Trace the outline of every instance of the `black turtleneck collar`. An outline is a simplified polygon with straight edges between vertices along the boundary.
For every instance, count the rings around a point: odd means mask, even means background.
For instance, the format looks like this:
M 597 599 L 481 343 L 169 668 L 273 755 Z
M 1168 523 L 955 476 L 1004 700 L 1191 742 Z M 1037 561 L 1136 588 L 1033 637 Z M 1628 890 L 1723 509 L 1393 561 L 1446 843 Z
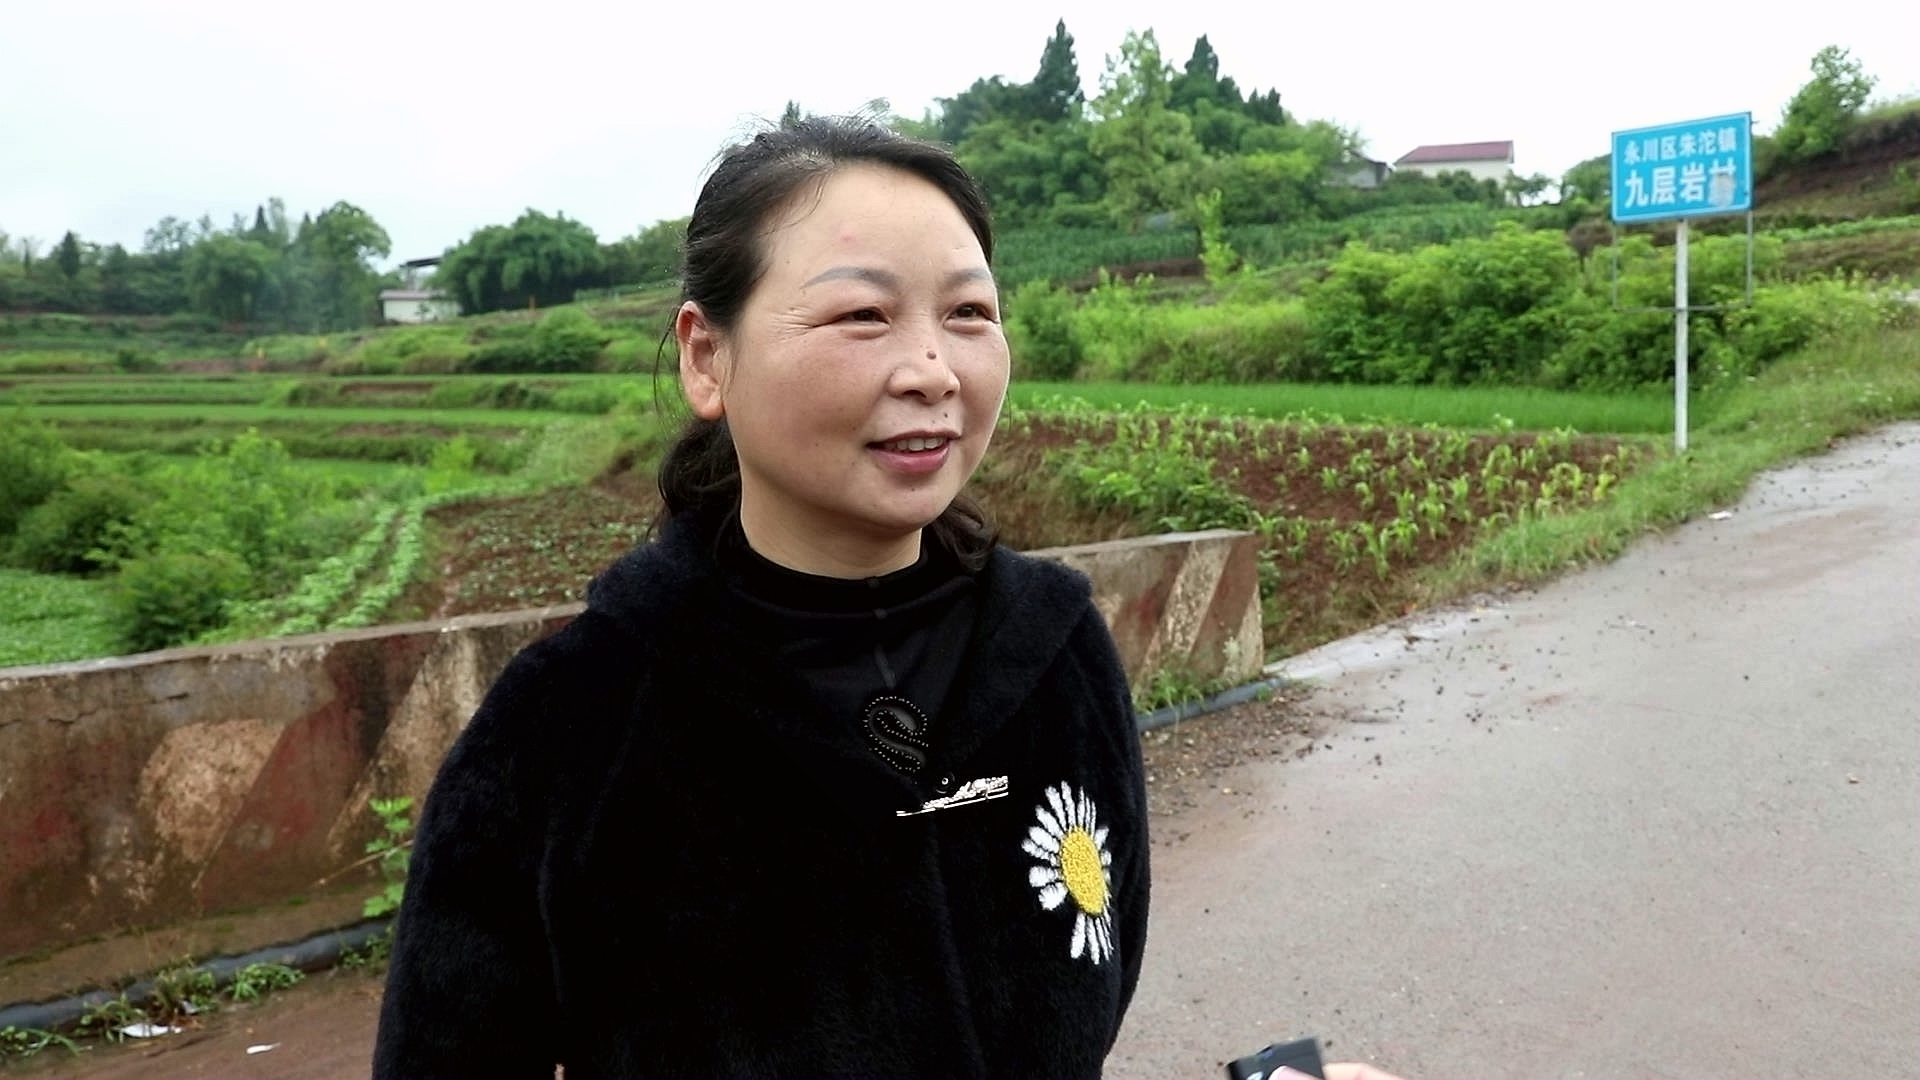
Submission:
M 942 585 L 968 576 L 956 561 L 923 533 L 919 558 L 913 565 L 884 575 L 858 579 L 844 579 L 806 573 L 776 564 L 753 549 L 747 540 L 737 514 L 729 516 L 718 537 L 717 558 L 741 592 L 760 603 L 792 612 L 827 615 L 866 615 L 910 605 L 940 590 Z

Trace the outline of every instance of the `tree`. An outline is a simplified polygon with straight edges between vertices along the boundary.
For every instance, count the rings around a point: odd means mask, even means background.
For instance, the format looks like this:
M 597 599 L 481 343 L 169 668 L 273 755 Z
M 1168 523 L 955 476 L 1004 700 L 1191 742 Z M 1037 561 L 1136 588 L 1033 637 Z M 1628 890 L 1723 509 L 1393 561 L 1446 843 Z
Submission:
M 804 113 L 796 100 L 789 99 L 784 108 L 779 123 L 780 130 L 791 130 L 798 127 L 806 117 Z
M 344 329 L 366 324 L 373 316 L 377 279 L 371 265 L 372 258 L 389 256 L 392 247 L 387 233 L 364 209 L 340 200 L 302 227 L 295 243 L 313 290 L 304 310 L 315 329 Z
M 1559 185 L 1561 202 L 1568 202 L 1581 198 L 1597 207 L 1604 207 L 1611 199 L 1611 155 L 1599 155 L 1576 164 L 1564 174 Z
M 74 232 L 68 230 L 55 250 L 54 256 L 55 264 L 70 284 L 78 277 L 82 264 L 82 253 L 80 245 Z
M 1846 50 L 1837 46 L 1827 46 L 1817 52 L 1809 65 L 1815 77 L 1799 89 L 1787 105 L 1782 121 L 1774 137 L 1779 154 L 1787 161 L 1808 161 L 1833 152 L 1868 98 L 1876 82 Z
M 1105 173 L 1100 161 L 1089 149 L 1090 124 L 1079 118 L 1052 124 L 1000 118 L 975 127 L 956 149 L 957 156 L 980 182 L 994 208 L 997 221 L 1013 227 L 1059 223 L 1061 216 L 1105 217 L 1096 207 L 1105 192 Z
M 1278 89 L 1271 89 L 1263 93 L 1258 92 L 1248 95 L 1244 103 L 1244 108 L 1248 116 L 1259 124 L 1280 126 L 1287 124 L 1287 116 L 1281 105 Z
M 644 228 L 634 235 L 603 247 L 601 251 L 604 277 L 608 285 L 651 284 L 672 280 L 679 273 L 682 250 L 689 219 L 684 217 L 657 222 Z
M 1291 223 L 1319 218 L 1319 197 L 1325 185 L 1325 166 L 1310 153 L 1301 149 L 1216 157 L 1202 170 L 1200 182 L 1220 197 L 1219 210 L 1226 225 Z
M 1035 118 L 1048 123 L 1058 122 L 1079 116 L 1084 100 L 1073 40 L 1062 20 L 1057 21 L 1055 31 L 1044 46 L 1038 70 L 1028 88 L 1032 114 Z
M 1244 115 L 1241 93 L 1231 77 L 1222 79 L 1219 73 L 1219 59 L 1206 34 L 1196 40 L 1192 52 L 1181 73 L 1173 79 L 1171 102 L 1174 108 L 1193 113 L 1203 102 L 1224 107 Z
M 1537 173 L 1527 176 L 1511 173 L 1504 179 L 1501 186 L 1503 192 L 1513 206 L 1528 206 L 1537 203 L 1552 184 L 1552 180 L 1544 174 Z
M 1176 209 L 1185 210 L 1189 204 L 1192 171 L 1203 159 L 1202 147 L 1193 135 L 1190 118 L 1171 108 L 1171 71 L 1162 57 L 1153 31 L 1127 33 L 1118 55 L 1109 57 L 1101 82 L 1101 94 L 1090 106 L 1096 121 L 1089 140 L 1090 149 L 1103 162 L 1107 176 L 1106 201 L 1115 219 L 1136 230 L 1149 214 Z
M 1027 87 L 1017 84 L 1009 84 L 998 76 L 978 79 L 966 90 L 952 98 L 937 99 L 940 106 L 939 138 L 949 144 L 958 145 L 975 127 L 997 118 L 1024 116 L 1030 102 Z
M 194 240 L 192 226 L 188 223 L 170 215 L 164 217 L 144 234 L 142 251 L 146 254 L 164 259 L 177 259 L 183 256 Z
M 185 258 L 185 271 L 188 294 L 195 309 L 224 322 L 245 323 L 253 318 L 257 300 L 274 267 L 275 254 L 256 242 L 229 234 L 215 234 L 193 245 Z
M 436 283 L 454 295 L 466 312 L 473 313 L 532 305 L 549 306 L 570 301 L 575 289 L 593 284 L 602 274 L 602 257 L 598 241 L 591 229 L 562 215 L 550 216 L 529 208 L 510 226 L 488 226 L 474 232 L 469 239 L 446 253 L 435 276 Z

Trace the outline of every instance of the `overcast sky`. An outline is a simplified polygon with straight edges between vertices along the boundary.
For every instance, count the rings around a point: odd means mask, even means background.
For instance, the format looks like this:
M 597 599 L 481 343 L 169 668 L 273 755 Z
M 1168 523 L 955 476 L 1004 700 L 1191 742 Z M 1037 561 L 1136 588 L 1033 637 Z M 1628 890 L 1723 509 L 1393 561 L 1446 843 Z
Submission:
M 1204 32 L 1242 90 L 1277 88 L 1290 114 L 1359 128 L 1375 157 L 1392 160 L 1420 143 L 1514 139 L 1519 171 L 1552 175 L 1607 149 L 1612 130 L 1750 110 L 1758 131 L 1771 130 L 1819 46 L 1846 46 L 1879 81 L 1876 97 L 1920 94 L 1920 4 L 1912 0 L 1821 0 L 1796 6 L 1614 2 L 1581 5 L 1491 0 L 1196 4 L 1120 0 L 1052 6 L 1019 0 L 932 4 L 534 2 L 169 0 L 165 2 L 0 0 L 0 230 L 50 246 L 70 227 L 89 241 L 135 247 L 160 217 L 211 214 L 219 225 L 277 194 L 295 217 L 345 199 L 367 210 L 392 234 L 395 260 L 439 253 L 483 225 L 508 222 L 526 207 L 567 213 L 609 240 L 688 212 L 712 155 L 759 117 L 775 117 L 790 97 L 812 112 L 846 111 L 878 97 L 910 116 L 986 75 L 1029 80 L 1057 17 L 1067 20 L 1089 96 L 1127 29 L 1152 29 L 1176 66 Z

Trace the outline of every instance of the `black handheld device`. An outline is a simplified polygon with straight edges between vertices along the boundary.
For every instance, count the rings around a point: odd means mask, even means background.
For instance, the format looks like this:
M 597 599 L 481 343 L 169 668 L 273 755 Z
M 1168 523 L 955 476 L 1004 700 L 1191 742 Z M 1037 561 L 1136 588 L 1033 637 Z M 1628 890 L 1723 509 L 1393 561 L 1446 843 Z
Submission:
M 1225 1068 L 1230 1080 L 1268 1080 L 1276 1070 L 1284 1066 L 1316 1078 L 1325 1076 L 1318 1040 L 1311 1037 L 1290 1042 L 1272 1044 L 1253 1054 L 1229 1062 Z

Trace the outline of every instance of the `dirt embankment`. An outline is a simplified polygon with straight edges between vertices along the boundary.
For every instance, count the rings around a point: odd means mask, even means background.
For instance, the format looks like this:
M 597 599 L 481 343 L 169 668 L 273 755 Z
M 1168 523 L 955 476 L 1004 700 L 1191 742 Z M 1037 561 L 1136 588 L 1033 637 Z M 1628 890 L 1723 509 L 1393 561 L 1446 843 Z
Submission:
M 1825 159 L 1799 165 L 1779 165 L 1755 186 L 1754 206 L 1765 217 L 1801 214 L 1839 218 L 1856 218 L 1920 212 L 1914 201 L 1913 185 L 1920 184 L 1920 107 L 1891 116 L 1867 121 L 1848 134 L 1837 151 Z

